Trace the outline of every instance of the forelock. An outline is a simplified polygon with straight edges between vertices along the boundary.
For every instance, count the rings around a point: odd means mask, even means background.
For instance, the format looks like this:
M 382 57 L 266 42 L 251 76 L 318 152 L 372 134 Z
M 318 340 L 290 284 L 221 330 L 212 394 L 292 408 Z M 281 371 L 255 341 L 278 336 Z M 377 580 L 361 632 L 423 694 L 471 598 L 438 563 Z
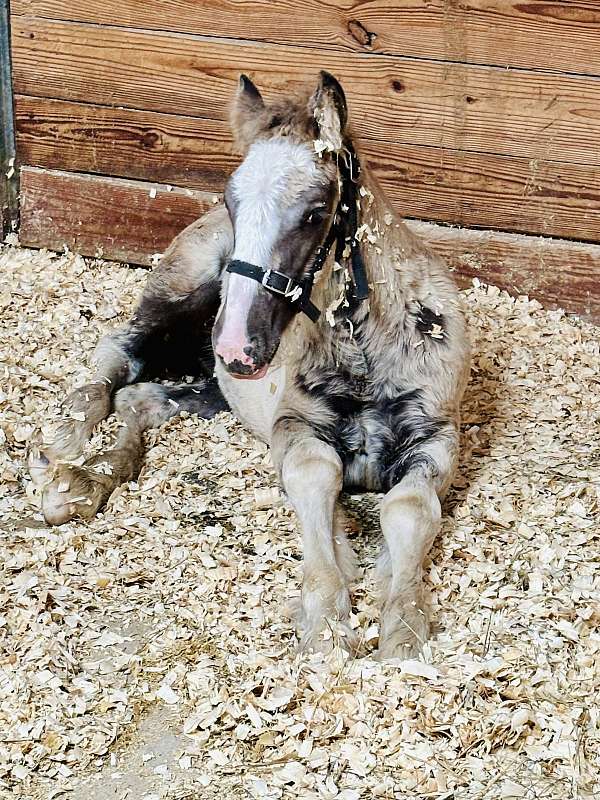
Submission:
M 312 184 L 323 183 L 324 177 L 316 161 L 314 151 L 305 143 L 297 143 L 284 138 L 256 142 L 251 146 L 245 159 L 234 175 L 232 182 L 232 190 L 237 201 L 244 205 L 264 206 L 273 208 L 289 206 L 298 200 L 303 189 Z
M 325 176 L 316 160 L 315 154 L 307 144 L 296 143 L 284 137 L 277 139 L 255 142 L 250 148 L 244 161 L 232 177 L 230 188 L 237 204 L 235 221 L 236 229 L 235 258 L 260 264 L 269 264 L 270 255 L 278 234 L 279 227 L 287 209 L 299 201 L 303 192 L 312 184 L 317 184 L 326 180 Z

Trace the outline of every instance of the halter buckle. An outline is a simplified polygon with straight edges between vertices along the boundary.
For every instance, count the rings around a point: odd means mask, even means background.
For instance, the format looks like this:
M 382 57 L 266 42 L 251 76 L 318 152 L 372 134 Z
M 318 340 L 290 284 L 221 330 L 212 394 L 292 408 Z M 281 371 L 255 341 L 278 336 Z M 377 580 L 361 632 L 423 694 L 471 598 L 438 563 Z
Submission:
M 293 293 L 294 285 L 294 280 L 291 278 L 281 273 L 267 268 L 261 280 L 261 284 L 272 293 L 278 294 L 287 297 Z M 271 278 L 279 279 L 273 283 Z M 285 287 L 283 284 L 285 281 Z

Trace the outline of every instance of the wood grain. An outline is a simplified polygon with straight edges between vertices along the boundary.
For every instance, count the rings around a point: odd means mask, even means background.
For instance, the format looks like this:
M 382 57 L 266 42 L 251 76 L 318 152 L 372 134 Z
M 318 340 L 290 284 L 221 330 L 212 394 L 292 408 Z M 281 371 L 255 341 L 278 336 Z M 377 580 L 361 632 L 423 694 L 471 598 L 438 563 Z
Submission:
M 21 171 L 22 206 L 20 239 L 23 245 L 61 250 L 65 245 L 85 255 L 148 264 L 152 253 L 163 252 L 175 235 L 212 205 L 212 196 L 176 189 L 169 191 L 160 186 L 155 199 L 149 196 L 150 184 L 140 182 L 24 167 Z M 409 222 L 410 226 L 438 252 L 448 259 L 463 283 L 474 276 L 508 289 L 513 294 L 527 293 L 552 306 L 558 306 L 600 323 L 600 246 L 507 234 L 446 228 L 421 222 Z
M 362 138 L 514 156 L 600 165 L 600 79 L 587 77 L 413 60 L 404 58 L 206 38 L 44 20 L 15 16 L 12 23 L 14 80 L 17 93 L 217 119 L 225 119 L 227 105 L 240 72 L 248 71 L 268 97 L 304 82 L 313 82 L 319 68 L 326 68 L 338 76 L 347 89 L 355 127 Z
M 154 187 L 147 183 L 88 175 L 76 175 L 55 171 L 24 167 L 21 171 L 21 224 L 19 235 L 22 244 L 61 251 L 65 247 L 85 255 L 142 264 L 150 264 L 152 254 L 162 252 L 177 233 L 212 206 L 212 196 L 179 188 L 169 191 L 163 186 Z M 152 188 L 156 188 L 156 197 L 151 196 Z
M 96 173 L 168 183 L 210 191 L 221 190 L 226 180 L 238 163 L 228 126 L 225 122 L 191 117 L 16 95 L 15 100 L 15 116 L 20 159 L 23 164 L 76 172 Z
M 480 231 L 442 226 L 422 221 L 408 221 L 408 225 L 449 263 L 461 285 L 469 285 L 473 278 L 507 290 L 512 295 L 525 294 L 538 299 L 547 307 L 564 309 L 596 323 L 600 323 L 600 245 L 490 231 Z
M 146 0 L 115 0 L 99 3 L 95 0 L 12 0 L 13 14 L 26 14 L 40 17 L 133 27 L 291 44 L 395 54 L 460 62 L 548 69 L 600 75 L 600 8 L 597 2 L 549 2 L 545 0 L 460 0 L 368 0 L 204 0 Z
M 365 151 L 376 176 L 403 216 L 417 217 L 464 226 L 543 234 L 549 236 L 600 241 L 600 170 L 596 167 L 581 166 L 461 152 L 381 142 L 365 142 Z
M 380 182 L 403 215 L 476 227 L 494 228 L 600 241 L 600 168 L 460 152 L 386 142 L 364 140 L 362 150 Z M 228 176 L 238 164 L 226 123 L 218 121 L 22 96 L 16 96 L 17 143 L 22 163 L 74 172 L 102 173 L 139 179 L 159 181 L 207 191 L 221 191 Z

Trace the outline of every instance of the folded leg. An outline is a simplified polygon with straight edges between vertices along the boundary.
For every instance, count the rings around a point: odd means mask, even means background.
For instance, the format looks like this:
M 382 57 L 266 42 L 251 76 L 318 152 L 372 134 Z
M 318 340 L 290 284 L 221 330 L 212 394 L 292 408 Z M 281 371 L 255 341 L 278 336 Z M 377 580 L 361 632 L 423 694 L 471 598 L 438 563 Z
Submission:
M 117 392 L 114 405 L 116 415 L 123 424 L 118 432 L 114 447 L 89 459 L 81 466 L 58 463 L 53 481 L 44 491 L 42 498 L 42 510 L 47 521 L 51 524 L 61 524 L 76 517 L 86 519 L 92 518 L 105 503 L 115 488 L 124 482 L 137 478 L 141 468 L 144 454 L 143 433 L 150 428 L 157 427 L 172 417 L 184 411 L 208 418 L 228 408 L 221 394 L 215 379 L 210 379 L 194 384 L 186 384 L 178 386 L 164 386 L 152 383 L 141 383 L 126 387 Z
M 108 416 L 116 391 L 141 379 L 161 377 L 212 376 L 214 361 L 210 340 L 210 333 L 220 300 L 220 275 L 232 245 L 231 224 L 226 210 L 221 205 L 184 230 L 174 241 L 156 270 L 150 274 L 139 304 L 128 325 L 123 329 L 103 338 L 97 347 L 92 359 L 95 369 L 91 382 L 77 389 L 68 396 L 62 407 L 62 417 L 53 443 L 49 445 L 34 445 L 29 456 L 30 473 L 35 484 L 46 487 L 45 494 L 54 498 L 64 486 L 62 462 L 78 459 L 97 424 Z M 54 509 L 57 503 L 53 500 L 42 505 Z M 62 516 L 53 512 L 52 519 Z

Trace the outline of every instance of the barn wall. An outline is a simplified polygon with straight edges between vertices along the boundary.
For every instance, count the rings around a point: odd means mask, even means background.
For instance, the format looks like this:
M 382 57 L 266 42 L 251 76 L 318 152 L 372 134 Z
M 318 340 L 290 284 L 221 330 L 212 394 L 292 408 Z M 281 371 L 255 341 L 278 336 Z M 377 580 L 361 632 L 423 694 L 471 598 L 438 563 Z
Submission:
M 16 222 L 17 207 L 15 153 L 13 107 L 11 78 L 8 0 L 0 0 L 0 241 Z
M 226 107 L 239 72 L 248 72 L 268 97 L 313 79 L 320 68 L 331 70 L 345 85 L 361 149 L 397 207 L 407 217 L 462 226 L 598 243 L 600 239 L 600 4 L 591 2 L 412 0 L 256 0 L 250 3 L 239 0 L 12 0 L 12 44 L 17 146 L 20 163 L 27 167 L 22 174 L 22 238 L 27 243 L 71 246 L 142 262 L 164 247 L 172 233 L 209 203 L 237 162 L 226 122 Z M 575 248 L 577 263 L 562 263 L 567 243 L 539 245 L 539 239 L 524 240 L 521 250 L 548 253 L 551 270 L 538 261 L 514 266 L 515 241 L 501 235 L 479 238 L 462 233 L 446 237 L 446 248 L 460 270 L 469 272 L 459 254 L 476 241 L 479 268 L 513 291 L 526 291 L 600 318 L 600 263 L 597 246 Z M 140 235 L 119 217 L 116 197 L 127 197 L 133 217 L 148 230 Z M 147 182 L 175 185 L 178 190 L 157 192 L 157 203 L 150 202 Z M 86 185 L 96 193 L 84 203 Z

